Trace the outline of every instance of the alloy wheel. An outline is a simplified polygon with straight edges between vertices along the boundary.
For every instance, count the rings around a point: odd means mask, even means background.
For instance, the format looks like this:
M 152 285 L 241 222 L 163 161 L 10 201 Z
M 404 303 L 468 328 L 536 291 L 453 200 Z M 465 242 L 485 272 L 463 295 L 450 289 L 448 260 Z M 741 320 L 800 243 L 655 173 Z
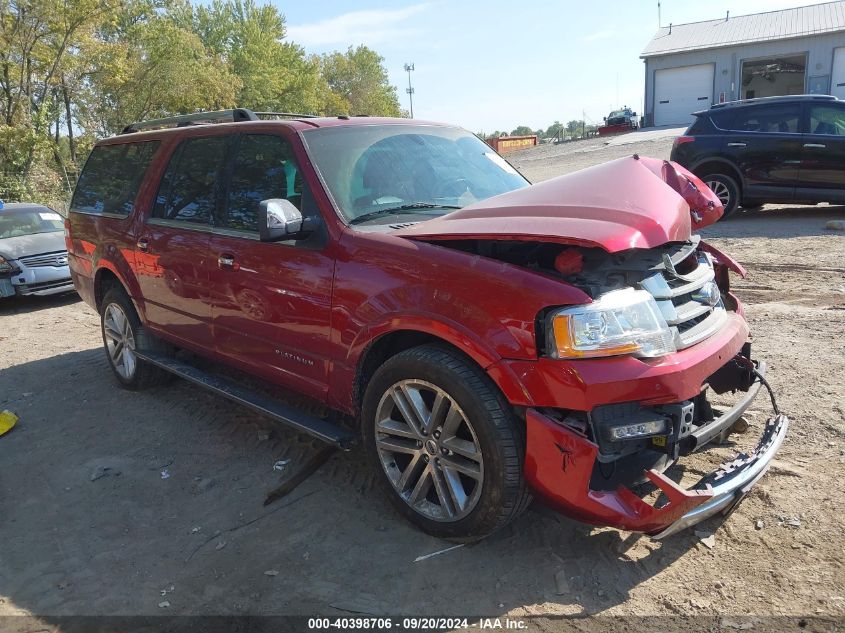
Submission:
M 118 374 L 126 380 L 132 380 L 137 366 L 137 359 L 135 353 L 135 341 L 130 321 L 121 306 L 115 303 L 110 303 L 106 309 L 103 322 L 103 328 L 108 354 L 113 365 Z
M 705 183 L 714 193 L 718 198 L 726 209 L 730 201 L 730 191 L 726 184 L 720 181 L 712 180 Z
M 481 495 L 484 473 L 484 464 L 480 443 L 470 422 L 455 400 L 445 391 L 433 384 L 417 379 L 398 381 L 386 391 L 378 404 L 375 422 L 375 442 L 379 458 L 393 488 L 408 505 L 420 514 L 435 521 L 452 522 L 467 516 L 475 507 Z

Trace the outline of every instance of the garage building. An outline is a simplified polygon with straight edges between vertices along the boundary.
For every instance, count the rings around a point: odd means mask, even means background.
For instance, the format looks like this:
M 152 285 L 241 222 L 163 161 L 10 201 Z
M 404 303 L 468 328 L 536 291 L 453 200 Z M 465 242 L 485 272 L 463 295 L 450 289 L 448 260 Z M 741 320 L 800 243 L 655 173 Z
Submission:
M 661 27 L 641 55 L 645 65 L 645 125 L 684 125 L 692 120 L 691 112 L 708 108 L 711 103 L 771 96 L 811 93 L 832 94 L 845 100 L 845 0 L 803 7 L 741 16 L 727 15 L 720 19 Z

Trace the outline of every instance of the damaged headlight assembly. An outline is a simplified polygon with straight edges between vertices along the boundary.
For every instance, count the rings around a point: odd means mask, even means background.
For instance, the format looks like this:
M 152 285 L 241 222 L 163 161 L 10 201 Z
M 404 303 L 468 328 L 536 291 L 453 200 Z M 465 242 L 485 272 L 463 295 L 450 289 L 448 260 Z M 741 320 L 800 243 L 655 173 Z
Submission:
M 560 309 L 550 313 L 546 318 L 547 349 L 550 356 L 561 359 L 606 357 L 620 355 L 633 355 L 639 357 L 659 357 L 676 351 L 673 331 L 668 325 L 653 297 L 648 291 L 625 288 L 603 294 L 590 304 Z

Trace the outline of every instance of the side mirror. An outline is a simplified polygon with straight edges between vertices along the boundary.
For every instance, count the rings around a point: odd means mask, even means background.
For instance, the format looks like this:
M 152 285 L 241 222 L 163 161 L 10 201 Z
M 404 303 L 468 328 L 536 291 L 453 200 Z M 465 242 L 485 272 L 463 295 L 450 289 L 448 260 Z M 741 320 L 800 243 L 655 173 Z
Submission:
M 603 119 L 606 123 L 607 119 L 607 117 L 605 117 L 607 116 L 603 117 Z
M 303 237 L 310 232 L 309 223 L 303 219 L 302 213 L 288 199 L 270 199 L 260 201 L 258 219 L 260 242 L 270 242 Z
M 630 116 L 636 117 L 637 115 L 637 113 L 636 112 L 632 112 L 632 115 Z

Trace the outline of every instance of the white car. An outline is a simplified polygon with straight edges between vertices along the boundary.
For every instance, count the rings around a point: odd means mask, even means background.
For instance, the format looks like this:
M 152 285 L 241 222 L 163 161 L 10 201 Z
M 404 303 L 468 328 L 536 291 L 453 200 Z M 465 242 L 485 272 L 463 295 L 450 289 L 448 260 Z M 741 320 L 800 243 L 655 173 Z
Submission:
M 64 226 L 62 217 L 50 208 L 32 203 L 14 203 L 4 204 L 0 200 L 0 298 L 16 295 L 48 295 L 74 291 L 68 264 L 68 257 L 64 237 Z

